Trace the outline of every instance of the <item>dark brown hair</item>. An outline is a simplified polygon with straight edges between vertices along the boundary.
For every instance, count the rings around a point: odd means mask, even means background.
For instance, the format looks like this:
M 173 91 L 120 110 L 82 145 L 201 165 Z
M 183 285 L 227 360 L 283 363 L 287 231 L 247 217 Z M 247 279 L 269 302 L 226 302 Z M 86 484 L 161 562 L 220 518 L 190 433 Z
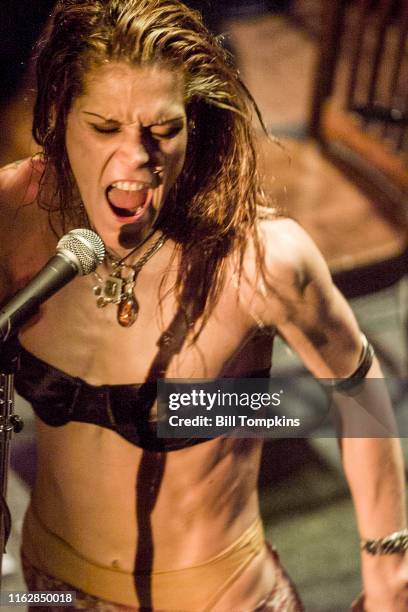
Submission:
M 65 219 L 72 205 L 75 187 L 65 147 L 65 134 L 67 117 L 75 98 L 82 93 L 85 73 L 109 61 L 124 61 L 134 65 L 163 64 L 184 74 L 186 108 L 190 129 L 186 162 L 180 177 L 169 194 L 156 225 L 175 241 L 181 251 L 180 265 L 176 289 L 180 302 L 182 294 L 194 308 L 194 318 L 203 315 L 204 323 L 219 297 L 224 282 L 226 257 L 233 252 L 238 253 L 241 267 L 249 236 L 253 237 L 258 263 L 262 269 L 262 251 L 256 232 L 256 205 L 266 205 L 258 176 L 252 124 L 255 114 L 259 115 L 256 105 L 238 76 L 224 49 L 203 25 L 200 15 L 177 0 L 60 0 L 56 6 L 47 29 L 39 44 L 37 60 L 38 94 L 34 114 L 33 134 L 37 142 L 43 147 L 45 160 L 55 168 L 57 180 L 56 204 L 60 215 Z

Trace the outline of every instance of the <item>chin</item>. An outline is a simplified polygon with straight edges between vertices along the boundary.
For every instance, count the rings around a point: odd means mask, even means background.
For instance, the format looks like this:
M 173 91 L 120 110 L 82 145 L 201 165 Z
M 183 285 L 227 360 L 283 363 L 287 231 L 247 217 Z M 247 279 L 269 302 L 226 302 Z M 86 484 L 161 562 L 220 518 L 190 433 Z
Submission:
M 119 253 L 124 250 L 130 250 L 135 248 L 140 245 L 155 231 L 154 224 L 157 216 L 155 210 L 148 210 L 144 216 L 143 220 L 137 221 L 133 223 L 127 223 L 113 229 L 107 230 L 99 227 L 97 223 L 92 226 L 99 235 L 108 249 Z
M 136 247 L 150 236 L 154 231 L 154 224 L 157 217 L 156 211 L 151 206 L 144 214 L 142 219 L 135 222 L 122 225 L 119 232 L 117 239 L 120 247 L 127 249 Z

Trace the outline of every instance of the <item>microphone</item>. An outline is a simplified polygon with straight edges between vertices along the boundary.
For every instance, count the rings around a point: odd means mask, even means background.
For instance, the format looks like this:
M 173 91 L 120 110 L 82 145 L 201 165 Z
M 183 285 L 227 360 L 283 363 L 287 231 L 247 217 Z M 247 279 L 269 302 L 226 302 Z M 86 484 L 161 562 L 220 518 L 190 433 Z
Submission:
M 105 247 L 100 237 L 93 231 L 86 229 L 76 229 L 70 231 L 59 240 L 57 247 L 57 252 L 31 281 L 10 300 L 0 311 L 0 342 L 4 342 L 18 331 L 20 327 L 32 317 L 38 309 L 40 305 L 48 299 L 75 277 L 79 275 L 86 275 L 94 271 L 99 264 L 103 262 L 105 255 Z

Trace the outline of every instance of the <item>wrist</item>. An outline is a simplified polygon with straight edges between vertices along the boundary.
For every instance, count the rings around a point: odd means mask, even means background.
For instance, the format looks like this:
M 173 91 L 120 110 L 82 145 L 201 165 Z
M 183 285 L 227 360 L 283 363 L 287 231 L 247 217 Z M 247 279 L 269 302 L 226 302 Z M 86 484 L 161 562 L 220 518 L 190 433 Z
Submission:
M 408 557 L 402 553 L 390 555 L 381 555 L 375 556 L 362 552 L 362 570 L 363 586 L 365 595 L 364 604 L 364 610 L 382 612 L 386 610 L 402 612 L 408 610 Z
M 404 529 L 402 530 L 396 531 L 381 538 L 361 540 L 360 545 L 361 550 L 371 555 L 390 555 L 405 553 L 408 549 L 408 529 Z
M 366 589 L 372 587 L 377 588 L 381 585 L 391 584 L 398 580 L 400 572 L 406 573 L 407 561 L 408 558 L 406 553 L 397 553 L 390 555 L 371 555 L 365 551 L 361 551 L 361 565 L 363 582 Z
M 401 568 L 404 573 L 406 570 L 406 564 L 408 557 L 408 529 L 404 529 L 390 533 L 382 538 L 360 540 L 360 545 L 362 565 L 362 572 L 364 583 L 366 587 L 373 586 L 373 582 L 380 580 L 384 583 L 392 584 L 396 580 Z

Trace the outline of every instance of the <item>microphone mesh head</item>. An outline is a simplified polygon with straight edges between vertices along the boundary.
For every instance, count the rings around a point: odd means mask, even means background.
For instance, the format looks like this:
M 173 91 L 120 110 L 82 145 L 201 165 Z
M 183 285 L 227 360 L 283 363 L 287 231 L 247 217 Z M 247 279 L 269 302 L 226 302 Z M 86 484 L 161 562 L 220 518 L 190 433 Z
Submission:
M 88 229 L 74 229 L 63 236 L 58 243 L 57 248 L 57 252 L 64 252 L 72 258 L 73 256 L 78 267 L 78 273 L 81 275 L 86 275 L 94 271 L 98 265 L 102 263 L 105 257 L 105 247 L 103 242 L 99 236 L 93 231 Z

